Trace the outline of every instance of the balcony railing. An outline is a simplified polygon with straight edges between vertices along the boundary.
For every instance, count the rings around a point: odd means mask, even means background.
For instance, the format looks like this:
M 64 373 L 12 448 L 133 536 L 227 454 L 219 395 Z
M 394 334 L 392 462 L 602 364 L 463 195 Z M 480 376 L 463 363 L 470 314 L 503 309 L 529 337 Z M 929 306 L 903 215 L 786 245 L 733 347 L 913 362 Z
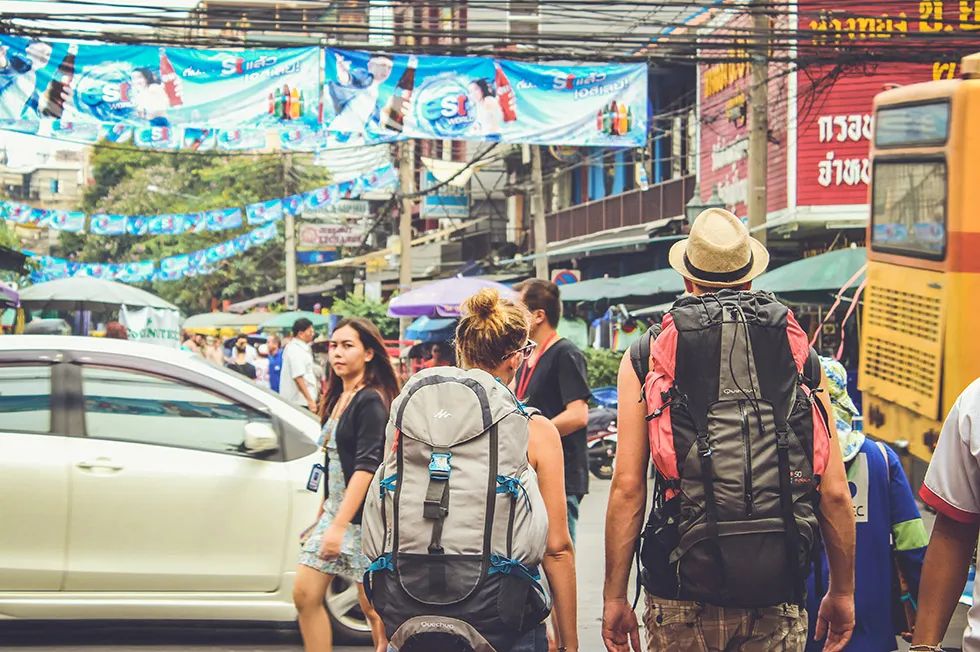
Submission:
M 644 224 L 665 218 L 685 215 L 685 205 L 693 195 L 696 178 L 692 175 L 671 180 L 651 186 L 646 190 L 636 189 L 617 195 L 575 206 L 546 215 L 547 241 L 554 242 L 591 234 L 604 230 Z

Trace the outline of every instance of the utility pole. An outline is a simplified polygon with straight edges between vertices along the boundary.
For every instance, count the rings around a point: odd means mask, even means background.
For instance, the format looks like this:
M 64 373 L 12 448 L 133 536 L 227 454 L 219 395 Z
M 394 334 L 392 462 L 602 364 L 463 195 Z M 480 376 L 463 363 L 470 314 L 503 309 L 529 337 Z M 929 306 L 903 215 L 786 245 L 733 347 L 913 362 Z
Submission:
M 284 218 L 285 240 L 285 273 L 286 277 L 285 290 L 285 306 L 287 310 L 296 310 L 298 306 L 298 291 L 296 261 L 296 237 L 295 218 L 291 211 L 286 210 Z M 283 196 L 287 197 L 295 193 L 295 187 L 292 177 L 293 161 L 291 153 L 284 153 L 282 160 L 282 174 Z
M 532 169 L 532 185 L 531 206 L 533 217 L 533 231 L 535 250 L 535 276 L 540 279 L 549 280 L 549 268 L 547 252 L 547 233 L 545 220 L 544 189 L 541 153 L 540 145 L 531 145 Z
M 399 145 L 399 174 L 400 190 L 402 195 L 399 216 L 399 292 L 404 293 L 412 289 L 412 269 L 411 250 L 412 232 L 411 225 L 414 208 L 414 200 L 411 196 L 415 193 L 414 172 L 414 157 L 415 141 L 410 139 L 402 141 Z M 412 320 L 404 317 L 400 319 L 399 339 L 406 340 L 406 332 Z
M 768 146 L 768 58 L 770 27 L 765 0 L 753 0 L 750 5 L 753 18 L 753 43 L 749 52 L 751 59 L 751 74 L 749 100 L 749 147 L 748 196 L 747 200 L 749 228 L 753 230 L 753 235 L 765 245 L 767 237 L 767 190 Z

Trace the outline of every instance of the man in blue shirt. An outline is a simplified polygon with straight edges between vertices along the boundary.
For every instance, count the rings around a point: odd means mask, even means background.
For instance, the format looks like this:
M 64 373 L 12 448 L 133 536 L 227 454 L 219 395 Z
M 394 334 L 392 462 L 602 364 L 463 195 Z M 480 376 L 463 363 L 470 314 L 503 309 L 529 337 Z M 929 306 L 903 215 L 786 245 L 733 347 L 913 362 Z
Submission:
M 866 438 L 861 431 L 852 428 L 852 418 L 859 415 L 846 390 L 846 371 L 838 361 L 821 357 L 821 366 L 825 375 L 855 511 L 856 529 L 855 596 L 856 625 L 847 649 L 862 652 L 886 652 L 897 649 L 896 632 L 904 627 L 895 621 L 893 610 L 892 579 L 897 565 L 909 587 L 912 600 L 916 599 L 928 537 L 912 492 L 898 456 L 890 447 Z M 827 588 L 828 571 L 825 556 L 821 555 L 818 568 L 808 582 L 808 610 L 816 607 Z M 806 652 L 822 651 L 823 643 L 814 640 L 812 622 Z
M 269 381 L 271 390 L 278 393 L 280 389 L 280 381 L 283 361 L 281 343 L 278 336 L 272 335 L 267 340 L 269 367 Z

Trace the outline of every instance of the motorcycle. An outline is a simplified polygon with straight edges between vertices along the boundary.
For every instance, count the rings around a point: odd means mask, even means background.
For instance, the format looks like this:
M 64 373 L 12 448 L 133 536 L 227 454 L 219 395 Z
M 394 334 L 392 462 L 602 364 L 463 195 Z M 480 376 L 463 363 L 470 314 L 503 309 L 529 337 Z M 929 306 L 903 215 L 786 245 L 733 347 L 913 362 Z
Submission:
M 604 387 L 593 390 L 593 400 L 598 406 L 589 410 L 589 418 L 587 432 L 587 443 L 588 465 L 590 472 L 599 479 L 607 480 L 612 478 L 617 444 L 616 408 L 617 404 L 616 387 Z

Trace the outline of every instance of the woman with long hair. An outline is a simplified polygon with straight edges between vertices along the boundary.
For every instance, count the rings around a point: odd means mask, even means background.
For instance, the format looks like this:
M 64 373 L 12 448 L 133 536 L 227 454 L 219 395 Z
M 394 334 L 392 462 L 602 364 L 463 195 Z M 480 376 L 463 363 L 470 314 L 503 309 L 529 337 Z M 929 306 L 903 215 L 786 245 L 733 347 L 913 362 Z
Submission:
M 542 563 L 553 595 L 556 642 L 560 649 L 577 652 L 578 646 L 576 617 L 577 601 L 574 552 L 568 526 L 564 482 L 564 466 L 561 439 L 556 427 L 546 418 L 535 414 L 529 422 L 528 461 L 536 472 L 540 491 L 545 503 L 548 519 L 546 554 Z M 462 316 L 456 331 L 456 350 L 459 366 L 465 369 L 477 368 L 487 372 L 506 385 L 511 383 L 517 371 L 535 346 L 529 338 L 530 315 L 525 307 L 502 297 L 494 289 L 483 289 L 465 302 L 462 307 Z M 542 624 L 513 648 L 511 652 L 547 652 L 548 644 L 545 628 Z
M 304 533 L 293 597 L 299 613 L 299 623 L 306 652 L 327 652 L 332 649 L 332 631 L 324 606 L 324 598 L 328 587 L 337 574 L 358 583 L 360 605 L 370 624 L 376 648 L 382 652 L 388 647 L 383 624 L 366 597 L 361 582 L 370 562 L 361 550 L 361 516 L 363 503 L 373 476 L 382 459 L 389 405 L 399 391 L 399 384 L 379 331 L 373 323 L 364 318 L 343 319 L 333 332 L 329 342 L 327 391 L 321 405 L 322 430 L 320 443 L 325 455 L 325 493 L 316 522 Z

